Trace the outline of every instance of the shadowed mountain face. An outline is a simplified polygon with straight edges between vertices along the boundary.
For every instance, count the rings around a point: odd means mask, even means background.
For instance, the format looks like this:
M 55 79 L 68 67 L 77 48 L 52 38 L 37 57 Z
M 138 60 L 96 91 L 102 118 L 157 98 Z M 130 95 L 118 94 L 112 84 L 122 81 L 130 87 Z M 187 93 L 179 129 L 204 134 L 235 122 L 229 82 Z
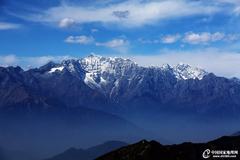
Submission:
M 177 145 L 171 145 L 165 146 L 155 141 L 149 141 L 151 142 L 144 140 L 139 142 L 119 149 L 102 156 L 96 159 L 97 160 L 152 160 L 158 160 L 162 159 L 173 160 L 202 160 L 203 158 L 203 152 L 207 149 L 211 150 L 209 151 L 216 150 L 234 150 L 239 152 L 240 148 L 240 137 L 238 136 L 232 137 L 223 137 L 213 141 L 211 141 L 207 143 L 185 143 Z M 210 152 L 210 156 L 209 159 L 214 159 L 211 154 Z M 240 155 L 236 155 L 238 160 L 239 156 Z
M 86 149 L 79 149 L 71 148 L 60 154 L 46 160 L 92 160 L 96 158 L 101 155 L 105 154 L 111 151 L 127 145 L 128 144 L 123 142 L 117 141 L 110 141 L 103 144 L 93 147 Z

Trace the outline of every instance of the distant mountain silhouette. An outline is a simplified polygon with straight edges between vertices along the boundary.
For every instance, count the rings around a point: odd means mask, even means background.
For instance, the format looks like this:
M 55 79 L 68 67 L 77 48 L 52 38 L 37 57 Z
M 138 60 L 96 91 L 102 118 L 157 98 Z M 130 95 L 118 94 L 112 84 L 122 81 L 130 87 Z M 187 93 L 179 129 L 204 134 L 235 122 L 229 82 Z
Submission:
M 237 132 L 231 135 L 234 136 L 240 136 L 240 131 Z
M 237 150 L 239 153 L 240 147 L 240 136 L 231 137 L 222 137 L 216 140 L 208 142 L 209 143 L 190 143 L 190 142 L 177 145 L 171 145 L 165 146 L 155 141 L 149 141 L 151 142 L 144 140 L 139 142 L 119 149 L 111 152 L 96 159 L 97 160 L 160 160 L 164 159 L 169 160 L 201 160 L 203 159 L 202 155 L 203 153 L 206 149 L 213 150 Z M 238 154 L 236 159 L 240 159 Z M 210 159 L 214 159 L 210 155 Z
M 101 155 L 102 155 L 111 151 L 127 145 L 128 144 L 123 142 L 117 141 L 110 141 L 103 144 L 97 146 L 86 149 L 79 149 L 71 148 L 62 153 L 51 158 L 45 160 L 92 160 L 96 158 Z

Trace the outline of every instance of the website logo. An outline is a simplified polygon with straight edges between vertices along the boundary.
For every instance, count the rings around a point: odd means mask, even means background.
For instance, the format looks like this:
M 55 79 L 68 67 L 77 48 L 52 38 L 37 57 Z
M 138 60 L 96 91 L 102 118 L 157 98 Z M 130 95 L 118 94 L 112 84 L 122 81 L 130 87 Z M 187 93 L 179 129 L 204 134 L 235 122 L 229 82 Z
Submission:
M 202 156 L 204 159 L 207 159 L 211 157 L 214 158 L 237 158 L 238 156 L 238 150 L 215 150 L 205 149 L 207 150 L 203 151 Z
M 202 156 L 205 160 L 206 159 L 210 158 L 211 154 L 210 156 L 211 152 L 210 149 L 206 149 L 203 153 Z

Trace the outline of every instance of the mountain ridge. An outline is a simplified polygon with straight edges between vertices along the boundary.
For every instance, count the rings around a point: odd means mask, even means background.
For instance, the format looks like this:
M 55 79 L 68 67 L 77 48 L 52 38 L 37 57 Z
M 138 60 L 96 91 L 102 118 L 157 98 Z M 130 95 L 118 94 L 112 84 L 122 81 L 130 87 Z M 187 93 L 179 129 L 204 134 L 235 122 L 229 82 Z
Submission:
M 8 106 L 24 104 L 40 106 L 51 107 L 52 103 L 72 107 L 83 106 L 105 110 L 99 106 L 136 106 L 147 105 L 146 102 L 150 102 L 152 106 L 159 106 L 160 108 L 166 106 L 189 106 L 190 110 L 200 105 L 205 107 L 198 108 L 195 112 L 202 113 L 212 109 L 217 105 L 224 108 L 228 105 L 232 106 L 232 111 L 239 109 L 240 101 L 240 83 L 235 79 L 229 79 L 217 76 L 212 73 L 209 73 L 201 69 L 195 68 L 184 64 L 180 64 L 174 67 L 167 65 L 160 67 L 143 67 L 128 59 L 116 58 L 109 58 L 93 55 L 91 55 L 85 58 L 65 60 L 60 63 L 51 62 L 41 67 L 25 71 L 18 67 L 14 67 L 0 68 L 0 72 L 1 84 L 3 93 L 0 94 L 4 98 L 0 99 L 0 106 Z M 115 107 L 114 111 L 123 108 Z M 21 92 L 21 97 L 16 95 Z M 9 97 L 17 97 L 15 100 Z M 16 92 L 11 92 L 12 89 Z
M 99 157 L 100 158 L 96 158 L 96 160 L 116 160 L 114 159 L 123 160 L 157 160 L 161 159 L 176 160 L 176 159 L 181 160 L 199 160 L 203 159 L 203 156 L 208 156 L 208 158 L 212 159 L 214 154 L 211 151 L 218 151 L 233 150 L 237 152 L 239 151 L 240 147 L 240 138 L 239 136 L 231 137 L 224 136 L 215 140 L 207 142 L 208 143 L 196 143 L 186 142 L 181 144 L 167 145 L 163 145 L 159 143 L 156 141 L 149 141 L 143 140 L 134 144 L 129 145 L 116 150 Z M 207 149 L 210 150 L 210 154 L 204 154 Z M 239 155 L 235 153 L 236 158 L 239 158 Z

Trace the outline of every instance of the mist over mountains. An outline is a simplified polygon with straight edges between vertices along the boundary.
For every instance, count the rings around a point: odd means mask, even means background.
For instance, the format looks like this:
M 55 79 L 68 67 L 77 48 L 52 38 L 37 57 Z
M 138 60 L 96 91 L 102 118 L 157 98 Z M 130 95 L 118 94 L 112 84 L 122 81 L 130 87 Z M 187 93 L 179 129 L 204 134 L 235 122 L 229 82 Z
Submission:
M 240 110 L 240 81 L 217 76 L 204 70 L 184 64 L 180 64 L 176 66 L 165 65 L 158 67 L 143 67 L 128 59 L 105 57 L 91 55 L 85 58 L 65 60 L 60 63 L 50 62 L 43 66 L 25 71 L 19 67 L 0 67 L 0 127 L 2 131 L 0 135 L 2 145 L 11 148 L 21 148 L 45 158 L 71 147 L 79 146 L 86 147 L 110 140 L 119 140 L 127 142 L 131 142 L 145 138 L 158 140 L 162 143 L 175 143 L 187 140 L 196 141 L 204 141 L 225 134 L 233 133 L 239 129 L 238 121 Z M 179 132 L 176 138 L 175 132 Z
M 62 153 L 59 154 L 52 157 L 53 158 L 45 159 L 48 160 L 85 160 L 92 160 L 100 156 L 109 152 L 120 148 L 124 146 L 127 146 L 128 144 L 123 142 L 117 141 L 109 141 L 102 144 L 100 144 L 96 146 L 85 149 L 82 149 L 70 148 Z

